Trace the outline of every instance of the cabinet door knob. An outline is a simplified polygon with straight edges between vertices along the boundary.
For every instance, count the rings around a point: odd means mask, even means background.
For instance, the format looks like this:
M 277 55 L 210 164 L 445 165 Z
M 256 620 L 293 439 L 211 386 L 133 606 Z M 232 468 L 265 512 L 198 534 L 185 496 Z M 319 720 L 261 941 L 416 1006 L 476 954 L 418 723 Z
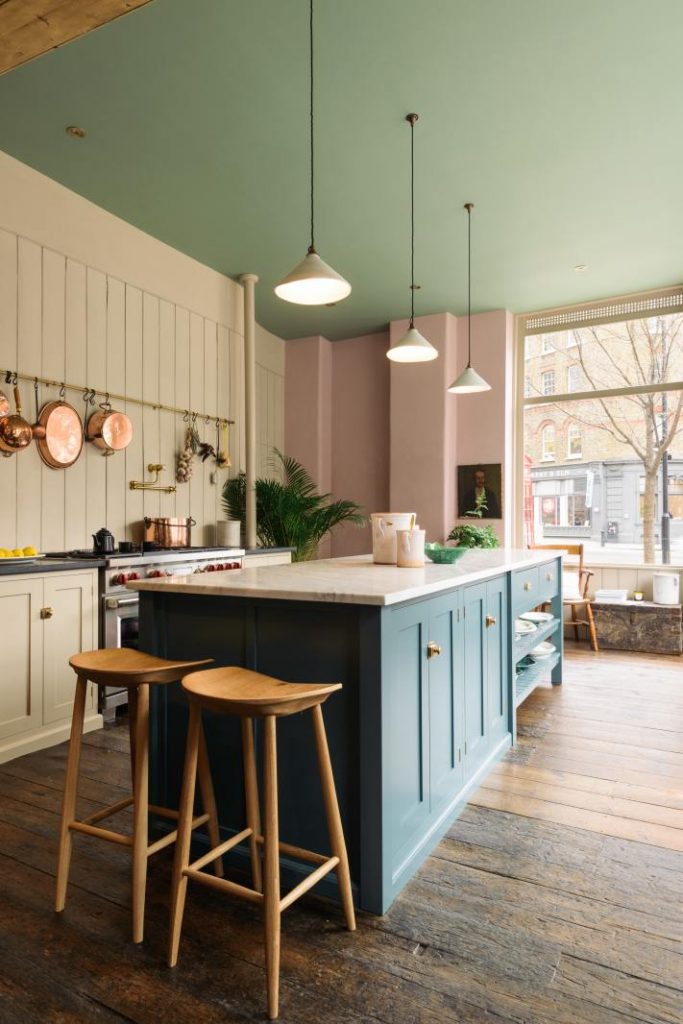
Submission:
M 487 627 L 491 627 L 496 625 L 497 621 L 495 617 L 491 615 L 486 615 L 485 619 L 485 623 Z
M 554 574 L 552 572 L 548 572 L 546 575 L 546 581 L 551 582 L 552 582 L 554 578 Z
M 531 581 L 525 581 L 524 584 L 524 590 L 527 591 L 531 591 L 532 589 L 532 585 Z
M 438 656 L 442 653 L 442 649 L 440 645 L 432 641 L 427 644 L 427 657 L 430 658 Z
M 54 611 L 52 607 L 43 607 L 40 611 L 40 618 L 44 620 L 52 618 Z

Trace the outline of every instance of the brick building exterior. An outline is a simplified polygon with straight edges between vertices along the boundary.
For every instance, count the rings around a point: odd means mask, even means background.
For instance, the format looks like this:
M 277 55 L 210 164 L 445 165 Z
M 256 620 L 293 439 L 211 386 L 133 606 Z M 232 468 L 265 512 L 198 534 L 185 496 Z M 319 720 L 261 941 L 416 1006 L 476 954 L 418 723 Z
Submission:
M 526 528 L 537 540 L 574 537 L 601 543 L 641 544 L 643 539 L 643 493 L 645 476 L 643 462 L 631 446 L 616 435 L 619 430 L 643 447 L 649 417 L 637 399 L 609 398 L 606 405 L 617 426 L 611 426 L 607 412 L 597 399 L 525 407 L 524 421 L 525 472 L 530 476 L 533 500 L 526 514 L 534 519 Z M 661 375 L 654 380 L 683 380 L 683 317 L 678 316 L 629 323 L 628 331 L 620 324 L 528 336 L 525 340 L 524 397 L 550 396 L 626 386 L 654 379 L 648 373 L 653 363 Z M 672 540 L 683 542 L 683 418 L 668 449 L 669 508 Z M 658 394 L 653 409 L 657 431 L 666 415 L 676 408 L 680 392 L 672 392 L 664 398 Z M 662 506 L 662 471 L 658 475 L 655 514 L 657 535 Z M 660 368 L 658 361 L 660 351 L 666 364 Z

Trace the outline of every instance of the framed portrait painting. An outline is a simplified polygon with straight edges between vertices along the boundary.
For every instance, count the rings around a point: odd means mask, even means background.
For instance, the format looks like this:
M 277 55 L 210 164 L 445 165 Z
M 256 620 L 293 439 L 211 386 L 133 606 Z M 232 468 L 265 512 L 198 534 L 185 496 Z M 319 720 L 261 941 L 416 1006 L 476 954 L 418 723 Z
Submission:
M 474 464 L 457 467 L 457 512 L 459 518 L 502 519 L 502 481 L 501 464 Z

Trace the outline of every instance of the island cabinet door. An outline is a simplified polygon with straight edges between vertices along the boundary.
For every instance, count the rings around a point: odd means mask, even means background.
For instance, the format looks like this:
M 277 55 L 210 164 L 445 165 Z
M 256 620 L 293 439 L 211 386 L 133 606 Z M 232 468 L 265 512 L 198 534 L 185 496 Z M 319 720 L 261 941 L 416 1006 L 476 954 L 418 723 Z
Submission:
M 456 593 L 443 600 L 433 600 L 429 621 L 429 635 L 427 649 L 429 668 L 428 694 L 429 706 L 430 803 L 432 812 L 437 812 L 446 802 L 451 802 L 462 786 L 463 773 L 462 750 L 462 642 L 459 635 L 462 628 L 460 609 L 460 594 Z
M 486 631 L 486 660 L 487 702 L 486 707 L 487 729 L 490 743 L 493 747 L 508 733 L 508 707 L 509 635 L 507 625 L 508 601 L 506 576 L 488 581 L 487 588 L 485 625 Z
M 482 583 L 464 587 L 463 592 L 463 654 L 464 724 L 463 747 L 466 776 L 471 777 L 485 759 L 489 750 L 489 731 L 487 725 L 488 708 L 487 677 L 487 654 L 488 640 L 486 623 L 487 607 L 487 583 Z
M 394 869 L 399 864 L 414 835 L 422 829 L 430 811 L 429 770 L 429 724 L 427 644 L 429 640 L 429 621 L 425 602 L 391 610 L 388 619 L 388 628 L 384 635 L 385 666 L 383 693 L 383 784 L 385 808 L 385 824 L 389 833 Z

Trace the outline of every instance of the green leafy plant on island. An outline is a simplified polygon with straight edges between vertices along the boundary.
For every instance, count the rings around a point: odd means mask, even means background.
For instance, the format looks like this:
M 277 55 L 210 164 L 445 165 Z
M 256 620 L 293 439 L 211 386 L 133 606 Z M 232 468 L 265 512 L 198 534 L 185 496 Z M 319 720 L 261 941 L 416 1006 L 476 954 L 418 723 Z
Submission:
M 458 547 L 475 548 L 485 548 L 490 549 L 499 547 L 499 540 L 491 526 L 478 526 L 472 523 L 462 523 L 455 526 L 446 539 L 455 541 Z M 477 497 L 475 509 L 465 513 L 464 517 L 481 519 L 486 511 L 488 511 L 484 493 Z
M 348 522 L 364 526 L 366 519 L 360 506 L 355 501 L 333 500 L 331 494 L 318 494 L 315 482 L 300 463 L 275 449 L 273 463 L 281 478 L 260 478 L 255 481 L 257 524 L 257 538 L 263 547 L 293 547 L 293 561 L 309 560 L 315 557 L 320 541 L 337 525 Z M 246 476 L 241 473 L 224 484 L 221 503 L 229 519 L 239 520 L 244 528 L 246 517 Z

